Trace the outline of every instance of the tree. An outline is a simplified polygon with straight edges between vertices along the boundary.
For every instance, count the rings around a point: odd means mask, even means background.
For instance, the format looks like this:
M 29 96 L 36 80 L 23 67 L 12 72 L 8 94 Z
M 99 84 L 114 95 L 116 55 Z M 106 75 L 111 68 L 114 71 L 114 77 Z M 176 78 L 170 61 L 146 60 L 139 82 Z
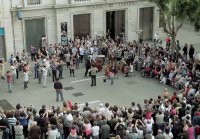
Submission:
M 194 14 L 195 13 L 200 19 L 200 9 L 198 5 L 200 5 L 200 4 L 199 0 L 148 0 L 150 1 L 156 4 L 156 5 L 159 9 L 159 11 L 162 23 L 163 23 L 163 31 L 171 36 L 171 47 L 172 51 L 174 51 L 176 47 L 175 48 L 176 42 L 176 37 L 178 32 L 182 26 L 184 21 L 185 20 L 189 19 L 197 27 L 196 30 L 198 30 L 198 25 L 200 29 L 199 23 L 200 21 L 199 19 L 198 21 Z M 199 8 L 199 15 L 197 15 L 196 11 L 198 10 Z M 179 22 L 178 24 L 176 21 L 177 19 Z

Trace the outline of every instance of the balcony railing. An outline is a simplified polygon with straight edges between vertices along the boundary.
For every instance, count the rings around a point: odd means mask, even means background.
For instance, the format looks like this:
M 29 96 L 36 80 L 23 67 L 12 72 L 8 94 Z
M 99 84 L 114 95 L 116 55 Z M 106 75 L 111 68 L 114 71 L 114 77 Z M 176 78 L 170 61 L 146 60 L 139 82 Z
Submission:
M 42 4 L 42 0 L 25 0 L 27 1 L 27 5 L 30 6 L 37 5 L 41 5 Z
M 75 4 L 79 5 L 91 3 L 102 2 L 112 2 L 110 1 L 118 2 L 131 1 L 129 0 L 12 0 L 12 6 L 13 8 L 18 7 L 18 8 L 21 7 L 36 7 L 40 6 L 59 5 L 77 5 Z M 134 1 L 136 0 L 131 0 Z
M 92 0 L 74 0 L 74 2 L 90 2 Z

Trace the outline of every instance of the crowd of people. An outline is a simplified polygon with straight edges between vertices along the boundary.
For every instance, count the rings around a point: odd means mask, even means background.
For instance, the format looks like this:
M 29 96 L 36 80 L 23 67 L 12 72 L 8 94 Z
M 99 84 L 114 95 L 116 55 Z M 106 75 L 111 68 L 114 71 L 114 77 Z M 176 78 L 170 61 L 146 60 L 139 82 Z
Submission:
M 93 41 L 88 35 L 86 38 L 76 38 L 74 41 L 70 40 L 68 46 L 62 46 L 59 44 L 51 45 L 47 48 L 43 47 L 36 51 L 36 48 L 32 46 L 30 51 L 32 60 L 34 61 L 34 71 L 32 70 L 25 51 L 20 56 L 19 52 L 14 58 L 13 54 L 10 59 L 10 64 L 11 70 L 7 72 L 8 91 L 12 93 L 12 86 L 18 77 L 18 72 L 23 70 L 24 76 L 24 89 L 28 89 L 29 74 L 33 71 L 34 77 L 43 87 L 47 87 L 46 79 L 48 75 L 52 77 L 52 81 L 56 83 L 63 78 L 63 72 L 65 64 L 69 70 L 71 78 L 75 77 L 75 71 L 79 66 L 83 61 L 86 67 L 85 76 L 89 73 L 92 81 L 91 86 L 96 86 L 96 72 L 105 67 L 105 75 L 111 79 L 112 86 L 114 78 L 117 74 L 122 73 L 127 77 L 135 70 L 140 71 L 141 75 L 145 77 L 158 79 L 160 83 L 170 85 L 178 90 L 171 95 L 166 88 L 157 98 L 148 98 L 144 99 L 144 104 L 136 104 L 133 101 L 129 107 L 121 107 L 107 103 L 103 104 L 99 104 L 99 107 L 91 107 L 87 102 L 83 109 L 78 103 L 74 103 L 70 101 L 65 102 L 62 95 L 63 107 L 47 106 L 43 105 L 39 112 L 32 106 L 25 108 L 19 104 L 16 105 L 15 111 L 1 113 L 0 127 L 3 132 L 3 139 L 25 139 L 23 138 L 38 139 L 46 138 L 53 139 L 79 139 L 81 138 L 106 139 L 110 138 L 123 139 L 193 139 L 200 138 L 200 109 L 199 105 L 200 101 L 199 87 L 200 77 L 200 64 L 193 46 L 187 44 L 182 48 L 177 40 L 175 50 L 171 49 L 171 38 L 167 37 L 166 42 L 166 46 L 161 46 L 162 43 L 159 43 L 157 35 L 153 46 L 140 42 L 135 41 L 131 42 L 126 42 L 125 38 L 118 36 L 116 40 L 110 38 L 98 37 Z M 59 88 L 54 89 L 62 90 L 61 84 Z M 3 80 L 5 75 L 1 74 Z M 103 58 L 98 55 L 105 55 Z M 5 64 L 2 62 L 1 66 Z

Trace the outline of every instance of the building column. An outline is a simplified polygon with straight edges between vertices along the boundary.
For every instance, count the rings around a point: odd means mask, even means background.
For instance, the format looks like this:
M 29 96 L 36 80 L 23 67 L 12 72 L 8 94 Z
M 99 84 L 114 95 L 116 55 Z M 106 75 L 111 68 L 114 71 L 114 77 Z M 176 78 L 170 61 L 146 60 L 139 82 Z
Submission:
M 6 52 L 6 56 L 7 60 L 9 59 L 11 54 L 14 54 L 14 47 L 13 32 L 11 16 L 10 7 L 11 6 L 10 1 L 6 1 L 6 3 L 4 3 L 3 8 L 4 6 L 3 11 L 4 14 L 2 16 L 3 20 L 2 21 L 2 26 L 4 27 L 5 31 L 5 38 Z
M 99 10 L 94 10 L 93 15 L 91 13 L 91 18 L 93 22 L 93 27 L 91 27 L 91 36 L 95 38 L 97 35 L 100 36 L 106 35 L 104 33 L 104 13 L 102 9 L 97 9 Z
M 128 36 L 127 41 L 130 41 L 137 40 L 137 38 L 136 29 L 137 31 L 139 26 L 138 25 L 139 21 L 138 23 L 139 18 L 138 15 L 138 10 L 137 6 L 133 6 L 129 8 L 128 9 L 127 16 L 124 17 L 129 19 L 125 19 L 127 22 L 127 26 L 126 28 Z

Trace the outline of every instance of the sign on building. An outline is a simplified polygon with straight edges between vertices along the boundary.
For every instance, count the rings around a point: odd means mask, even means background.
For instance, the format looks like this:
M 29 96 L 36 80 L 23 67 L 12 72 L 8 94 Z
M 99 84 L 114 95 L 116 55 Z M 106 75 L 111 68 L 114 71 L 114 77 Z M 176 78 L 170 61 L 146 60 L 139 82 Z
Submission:
M 63 22 L 62 24 L 61 22 L 61 45 L 64 46 L 68 45 L 68 41 L 67 32 L 67 22 Z

